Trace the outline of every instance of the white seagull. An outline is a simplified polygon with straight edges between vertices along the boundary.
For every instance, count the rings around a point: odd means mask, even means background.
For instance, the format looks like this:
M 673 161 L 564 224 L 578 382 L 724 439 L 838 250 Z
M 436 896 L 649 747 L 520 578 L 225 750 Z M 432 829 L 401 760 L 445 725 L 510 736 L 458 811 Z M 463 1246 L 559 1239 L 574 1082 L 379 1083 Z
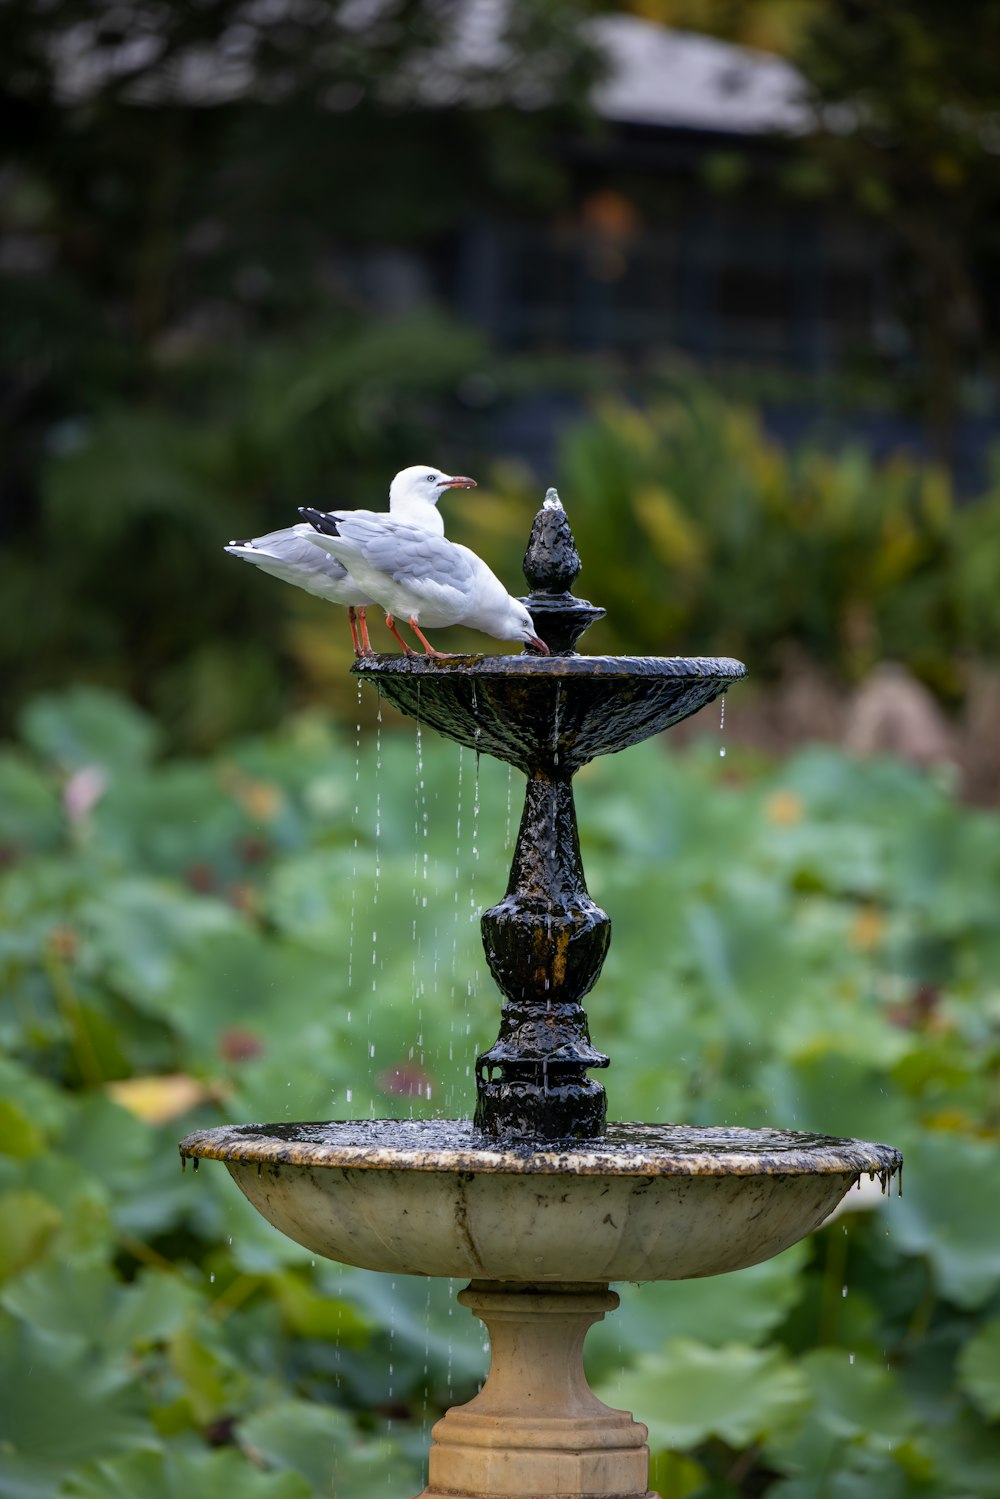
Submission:
M 243 541 L 232 540 L 223 550 L 257 566 L 260 570 L 319 597 L 346 606 L 355 654 L 372 654 L 364 609 L 374 601 L 350 576 L 343 564 L 316 544 L 317 534 L 311 525 L 300 524 Z M 397 473 L 389 489 L 389 514 L 407 524 L 439 536 L 444 534 L 444 523 L 436 504 L 447 488 L 476 488 L 475 480 L 464 476 L 452 476 L 426 465 L 414 465 Z
M 429 644 L 420 627 L 439 628 L 460 624 L 505 640 L 522 640 L 546 655 L 549 647 L 537 636 L 530 614 L 522 602 L 512 597 L 490 568 L 470 549 L 395 519 L 362 511 L 320 512 L 304 506 L 298 513 L 316 529 L 316 543 L 337 558 L 349 571 L 354 581 L 386 610 L 386 624 L 407 655 L 416 655 L 395 629 L 395 615 L 405 618 L 430 657 L 444 655 Z

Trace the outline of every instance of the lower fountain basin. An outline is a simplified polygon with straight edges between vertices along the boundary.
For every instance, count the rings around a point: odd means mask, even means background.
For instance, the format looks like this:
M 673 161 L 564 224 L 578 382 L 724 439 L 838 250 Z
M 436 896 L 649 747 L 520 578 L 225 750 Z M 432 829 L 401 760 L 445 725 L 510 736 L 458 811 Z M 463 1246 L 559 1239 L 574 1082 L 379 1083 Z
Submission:
M 252 1205 L 279 1230 L 314 1253 L 353 1266 L 386 1272 L 540 1284 L 697 1278 L 737 1270 L 768 1259 L 817 1228 L 864 1173 L 879 1175 L 884 1186 L 901 1165 L 900 1153 L 885 1145 L 796 1132 L 619 1124 L 598 1141 L 545 1149 L 503 1148 L 485 1140 L 469 1122 L 428 1120 L 234 1126 L 195 1132 L 180 1142 L 181 1158 L 222 1160 Z

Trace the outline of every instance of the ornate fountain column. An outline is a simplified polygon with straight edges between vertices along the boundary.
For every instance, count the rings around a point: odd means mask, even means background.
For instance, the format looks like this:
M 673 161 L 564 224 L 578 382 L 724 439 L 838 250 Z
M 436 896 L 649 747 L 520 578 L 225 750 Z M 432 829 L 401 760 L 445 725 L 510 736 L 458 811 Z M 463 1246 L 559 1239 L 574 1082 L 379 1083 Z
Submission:
M 611 919 L 589 896 L 584 877 L 572 788 L 576 765 L 561 740 L 563 695 L 558 684 L 553 695 L 550 734 L 537 734 L 506 897 L 483 914 L 481 927 L 488 966 L 504 997 L 499 1036 L 491 1048 L 477 1058 L 476 1125 L 490 1135 L 548 1140 L 596 1137 L 604 1131 L 607 1107 L 604 1086 L 587 1076 L 587 1069 L 608 1067 L 610 1059 L 591 1044 L 586 1013 L 580 1002 L 598 979 L 610 941 Z M 553 656 L 570 656 L 581 633 L 605 612 L 570 592 L 582 566 L 565 513 L 552 490 L 534 520 L 523 568 L 532 591 L 524 601 Z
M 596 1137 L 604 1131 L 607 1097 L 603 1085 L 587 1076 L 587 1069 L 608 1067 L 609 1058 L 591 1045 L 586 1014 L 580 1002 L 597 981 L 610 941 L 610 918 L 589 896 L 584 879 L 569 770 L 561 774 L 549 767 L 540 767 L 528 778 L 522 818 L 506 896 L 482 916 L 483 944 L 490 970 L 504 996 L 499 1036 L 491 1048 L 477 1058 L 476 1125 L 490 1135 L 547 1140 Z

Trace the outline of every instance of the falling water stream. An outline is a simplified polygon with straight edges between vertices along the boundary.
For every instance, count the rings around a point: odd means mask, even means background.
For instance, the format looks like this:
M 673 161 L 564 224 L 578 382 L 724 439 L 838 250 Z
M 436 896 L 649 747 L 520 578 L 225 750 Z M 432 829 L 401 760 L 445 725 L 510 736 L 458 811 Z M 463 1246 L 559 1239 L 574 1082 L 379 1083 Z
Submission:
M 352 816 L 353 838 L 353 847 L 348 949 L 348 972 L 347 985 L 349 994 L 352 988 L 356 919 L 360 806 L 360 782 L 362 725 L 360 720 L 363 688 L 363 684 L 359 679 L 358 686 L 358 716 L 356 724 L 354 783 L 354 798 Z M 348 1022 L 351 1017 L 348 1011 Z

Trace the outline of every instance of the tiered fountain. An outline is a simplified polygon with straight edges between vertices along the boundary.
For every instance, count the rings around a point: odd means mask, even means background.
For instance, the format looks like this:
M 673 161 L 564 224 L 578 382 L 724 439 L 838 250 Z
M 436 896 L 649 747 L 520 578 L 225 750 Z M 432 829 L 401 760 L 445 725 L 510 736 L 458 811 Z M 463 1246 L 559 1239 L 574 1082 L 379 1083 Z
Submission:
M 882 1144 L 769 1130 L 606 1123 L 605 1089 L 587 1073 L 610 1063 L 591 1043 L 582 999 L 598 978 L 609 943 L 610 919 L 590 898 L 584 881 L 572 792 L 572 775 L 594 756 L 624 749 L 698 711 L 746 673 L 732 659 L 587 657 L 573 650 L 579 635 L 604 612 L 570 593 L 580 565 L 563 508 L 552 490 L 535 520 L 524 568 L 532 592 L 525 601 L 552 655 L 366 658 L 353 668 L 401 710 L 460 743 L 513 764 L 528 780 L 507 894 L 481 918 L 486 961 L 505 998 L 498 1040 L 478 1060 L 475 1120 L 379 1121 L 237 1126 L 194 1132 L 180 1144 L 182 1157 L 221 1159 L 249 1200 L 280 1230 L 318 1255 L 389 1273 L 470 1278 L 460 1298 L 490 1329 L 490 1375 L 473 1401 L 449 1411 L 434 1427 L 426 1499 L 552 1499 L 556 1496 L 650 1499 L 645 1426 L 597 1401 L 584 1380 L 582 1347 L 587 1328 L 619 1303 L 608 1282 L 702 1277 L 739 1269 L 772 1257 L 819 1226 L 864 1171 L 886 1181 L 902 1166 L 899 1152 Z

